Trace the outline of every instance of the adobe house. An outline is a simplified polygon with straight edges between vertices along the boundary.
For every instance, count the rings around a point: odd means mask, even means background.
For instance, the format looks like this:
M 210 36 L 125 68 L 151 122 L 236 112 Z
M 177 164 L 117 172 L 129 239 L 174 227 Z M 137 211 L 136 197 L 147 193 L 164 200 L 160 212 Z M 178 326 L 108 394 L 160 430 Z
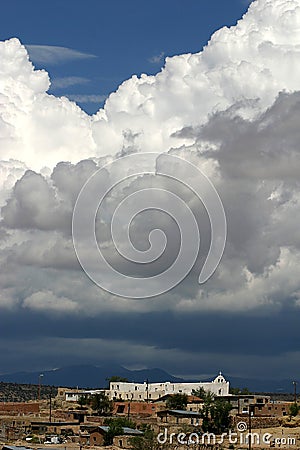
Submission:
M 165 410 L 163 411 L 159 411 L 157 412 L 157 416 L 160 420 L 163 423 L 174 424 L 178 425 L 181 424 L 192 425 L 196 426 L 201 424 L 202 422 L 202 418 L 200 413 L 199 412 L 183 410 Z
M 193 395 L 189 395 L 188 397 L 186 410 L 187 409 L 189 411 L 198 412 L 201 410 L 202 410 L 204 404 L 204 400 L 198 397 Z
M 143 401 L 139 402 L 138 401 L 128 402 L 119 402 L 115 401 L 113 405 L 113 414 L 116 415 L 126 416 L 147 417 L 151 417 L 155 416 L 156 418 L 156 413 L 158 409 L 157 405 L 152 403 L 147 403 Z
M 199 412 L 203 407 L 204 402 L 203 399 L 193 395 L 187 395 L 187 405 L 186 409 L 190 411 Z M 167 401 L 175 394 L 167 394 L 157 400 L 152 401 L 154 402 L 152 403 L 156 405 L 156 410 L 159 411 L 166 410 Z
M 131 440 L 134 436 L 132 435 L 125 434 L 120 436 L 115 436 L 113 440 L 113 445 L 117 447 L 117 448 L 132 449 Z M 144 433 L 139 432 L 142 434 Z M 136 431 L 138 431 L 137 429 Z
M 269 403 L 262 405 L 254 405 L 254 416 L 258 416 L 281 417 L 289 415 L 290 408 L 293 403 L 294 402 L 269 402 Z
M 81 432 L 80 431 L 79 438 L 79 442 L 80 446 L 89 446 L 90 444 L 90 433 L 86 430 Z
M 98 426 L 91 430 L 90 432 L 89 445 L 92 446 L 100 446 L 104 444 L 104 440 L 109 430 L 109 426 Z M 127 440 L 124 439 L 124 435 L 127 439 L 129 437 L 138 436 L 142 436 L 143 434 L 144 433 L 138 430 L 126 427 L 123 427 L 123 434 L 114 438 L 119 438 L 120 439 L 116 441 L 120 447 L 119 442 L 121 440 L 122 440 L 128 444 Z M 131 448 L 129 447 L 123 447 L 126 448 Z
M 4 402 L 0 403 L 0 414 L 3 415 L 37 415 L 40 411 L 40 407 L 38 402 Z
M 265 405 L 269 404 L 270 400 L 270 396 L 266 395 L 252 394 L 245 394 L 247 395 L 237 394 L 239 395 L 234 395 L 222 396 L 221 398 L 226 401 L 230 403 L 232 407 L 231 414 L 233 415 L 248 414 L 250 404 L 253 409 L 255 406 L 255 410 L 262 410 Z
M 57 435 L 63 434 L 72 430 L 75 435 L 79 432 L 79 426 L 80 426 L 78 421 L 60 422 L 33 421 L 31 421 L 31 430 L 33 433 L 42 434 L 46 433 L 59 434 Z

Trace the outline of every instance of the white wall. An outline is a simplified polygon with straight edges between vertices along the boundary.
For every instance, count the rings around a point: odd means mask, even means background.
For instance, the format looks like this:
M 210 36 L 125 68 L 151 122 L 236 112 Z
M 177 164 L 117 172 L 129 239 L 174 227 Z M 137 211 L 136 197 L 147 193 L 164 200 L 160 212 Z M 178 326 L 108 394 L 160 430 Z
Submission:
M 137 400 L 155 400 L 167 394 L 172 394 L 179 393 L 191 395 L 192 391 L 202 388 L 213 393 L 217 396 L 229 394 L 229 382 L 225 380 L 225 379 L 221 373 L 211 382 L 185 383 L 173 383 L 169 382 L 157 383 L 148 383 L 148 393 L 147 390 L 147 383 L 113 382 L 110 383 L 109 395 L 110 399 Z

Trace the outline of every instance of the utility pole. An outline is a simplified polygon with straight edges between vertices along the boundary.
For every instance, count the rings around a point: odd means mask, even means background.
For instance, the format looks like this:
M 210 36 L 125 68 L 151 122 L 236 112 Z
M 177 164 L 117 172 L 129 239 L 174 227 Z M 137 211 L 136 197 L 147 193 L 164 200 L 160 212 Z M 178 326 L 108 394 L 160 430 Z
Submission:
M 52 387 L 50 387 L 50 401 L 49 416 L 49 421 L 51 424 L 52 420 Z
M 146 400 L 148 403 L 149 397 L 149 380 L 147 377 L 146 382 Z
M 252 407 L 254 412 L 254 405 L 250 405 L 249 403 L 248 418 L 249 418 L 248 431 L 248 450 L 251 450 L 252 442 L 252 418 L 251 413 Z
M 41 393 L 41 380 L 44 375 L 42 374 L 40 374 L 39 377 L 38 392 L 38 401 L 40 401 Z
M 130 414 L 131 406 L 131 402 L 133 399 L 133 392 L 131 395 L 131 400 L 129 400 L 128 407 L 128 411 L 127 416 L 129 422 L 130 419 Z
M 129 422 L 130 419 L 130 412 L 131 404 L 129 400 L 128 407 L 128 411 L 127 418 Z
M 294 391 L 294 402 L 296 405 L 297 401 L 297 381 L 293 381 Z

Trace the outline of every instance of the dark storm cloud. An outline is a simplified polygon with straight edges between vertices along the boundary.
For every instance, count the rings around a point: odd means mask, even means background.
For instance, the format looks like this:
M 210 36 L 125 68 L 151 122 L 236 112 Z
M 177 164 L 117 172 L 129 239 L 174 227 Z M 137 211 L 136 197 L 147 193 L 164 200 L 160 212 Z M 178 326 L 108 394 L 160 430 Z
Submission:
M 59 366 L 70 364 L 83 363 L 100 364 L 107 361 L 113 362 L 117 355 L 119 362 L 125 365 L 142 364 L 146 357 L 149 365 L 157 366 L 185 375 L 206 373 L 212 373 L 221 368 L 234 373 L 242 373 L 240 362 L 246 354 L 252 363 L 248 370 L 248 376 L 272 375 L 273 366 L 271 362 L 275 360 L 279 366 L 281 361 L 285 359 L 287 354 L 296 355 L 299 348 L 299 340 L 297 332 L 298 317 L 291 311 L 280 314 L 267 315 L 263 317 L 252 317 L 208 314 L 186 315 L 175 316 L 171 313 L 167 314 L 108 314 L 92 319 L 76 318 L 71 321 L 66 318 L 54 318 L 42 316 L 34 313 L 5 314 L 1 321 L 1 329 L 2 345 L 9 349 L 15 348 L 14 352 L 3 352 L 2 371 L 17 370 L 16 357 L 25 369 Z M 298 362 L 295 367 L 299 368 Z
M 25 352 L 17 357 L 24 367 L 45 366 L 50 359 L 54 365 L 73 364 L 78 360 L 90 363 L 118 360 L 125 365 L 136 364 L 160 365 L 168 370 L 183 374 L 212 372 L 220 368 L 241 373 L 246 370 L 254 376 L 261 372 L 270 373 L 290 360 L 290 367 L 297 368 L 299 341 L 296 333 L 299 310 L 299 290 L 298 274 L 299 249 L 298 216 L 299 188 L 296 176 L 299 134 L 294 116 L 298 114 L 299 93 L 281 95 L 270 109 L 254 121 L 239 116 L 241 105 L 213 116 L 203 128 L 184 131 L 194 135 L 200 147 L 205 141 L 206 151 L 183 147 L 178 153 L 202 167 L 208 162 L 225 207 L 228 223 L 228 240 L 223 259 L 217 273 L 203 287 L 197 284 L 198 270 L 206 253 L 210 235 L 209 225 L 201 204 L 195 203 L 190 192 L 173 183 L 155 179 L 157 187 L 171 189 L 193 208 L 201 224 L 204 247 L 194 270 L 176 289 L 151 300 L 131 300 L 114 297 L 95 286 L 81 270 L 75 256 L 70 234 L 71 213 L 80 188 L 101 164 L 90 160 L 73 165 L 69 163 L 59 163 L 49 178 L 29 171 L 17 182 L 3 210 L 2 231 L 4 271 L 1 276 L 3 313 L 0 333 L 7 348 L 18 347 L 22 339 L 26 343 Z M 121 184 L 115 194 L 106 199 L 103 206 L 104 217 L 97 231 L 99 239 L 106 244 L 106 251 L 112 262 L 116 258 L 107 226 L 118 202 L 129 194 L 155 182 L 150 176 Z M 149 233 L 155 226 L 164 229 L 172 242 L 177 232 L 169 218 L 156 214 L 146 215 L 133 225 L 132 237 L 138 248 L 144 248 Z M 9 352 L 3 359 L 3 366 L 14 369 L 14 360 Z M 173 258 L 177 250 L 173 245 L 167 259 Z M 119 266 L 130 273 L 133 269 L 123 263 Z M 108 171 L 102 182 L 107 183 Z
M 220 369 L 241 374 L 282 376 L 300 369 L 298 326 L 300 299 L 299 268 L 300 264 L 299 115 L 300 110 L 299 77 L 299 9 L 296 2 L 260 0 L 251 5 L 249 12 L 235 27 L 219 30 L 201 53 L 167 58 L 165 68 L 156 76 L 133 76 L 108 98 L 104 108 L 91 118 L 68 99 L 48 95 L 49 81 L 47 72 L 35 70 L 29 62 L 26 50 L 16 38 L 0 44 L 1 112 L 1 187 L 0 265 L 1 350 L 3 370 L 50 367 L 80 362 L 117 361 L 125 365 L 136 364 L 162 367 L 181 374 L 212 372 Z M 154 150 L 182 156 L 202 170 L 214 183 L 224 204 L 228 225 L 228 238 L 223 258 L 214 276 L 205 285 L 198 285 L 197 279 L 209 246 L 211 235 L 207 214 L 191 193 L 181 187 L 157 180 L 158 188 L 171 188 L 191 207 L 199 221 L 203 246 L 195 266 L 188 277 L 176 288 L 156 298 L 142 301 L 115 297 L 94 285 L 81 269 L 76 257 L 71 237 L 71 218 L 76 198 L 85 181 L 103 164 L 118 156 Z M 157 273 L 172 260 L 178 251 L 178 229 L 169 216 L 147 213 L 132 224 L 131 237 L 138 249 L 146 249 L 149 244 L 149 233 L 153 228 L 164 229 L 171 245 L 163 258 L 151 266 L 136 267 L 121 259 L 114 248 L 109 225 L 117 204 L 125 197 L 153 182 L 150 176 L 125 182 L 105 200 L 96 222 L 96 232 L 110 262 L 128 274 Z M 106 168 L 101 179 L 101 187 L 109 185 L 112 173 Z

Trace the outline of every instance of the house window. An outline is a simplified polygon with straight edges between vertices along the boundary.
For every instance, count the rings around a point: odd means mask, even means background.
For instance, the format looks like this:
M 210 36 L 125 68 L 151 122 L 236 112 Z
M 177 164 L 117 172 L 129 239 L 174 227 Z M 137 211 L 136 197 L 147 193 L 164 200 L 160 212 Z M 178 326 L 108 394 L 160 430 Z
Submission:
M 125 405 L 118 405 L 117 409 L 117 413 L 124 413 L 125 407 Z
M 122 449 L 123 445 L 123 441 L 121 440 L 119 440 L 119 447 L 121 447 Z

